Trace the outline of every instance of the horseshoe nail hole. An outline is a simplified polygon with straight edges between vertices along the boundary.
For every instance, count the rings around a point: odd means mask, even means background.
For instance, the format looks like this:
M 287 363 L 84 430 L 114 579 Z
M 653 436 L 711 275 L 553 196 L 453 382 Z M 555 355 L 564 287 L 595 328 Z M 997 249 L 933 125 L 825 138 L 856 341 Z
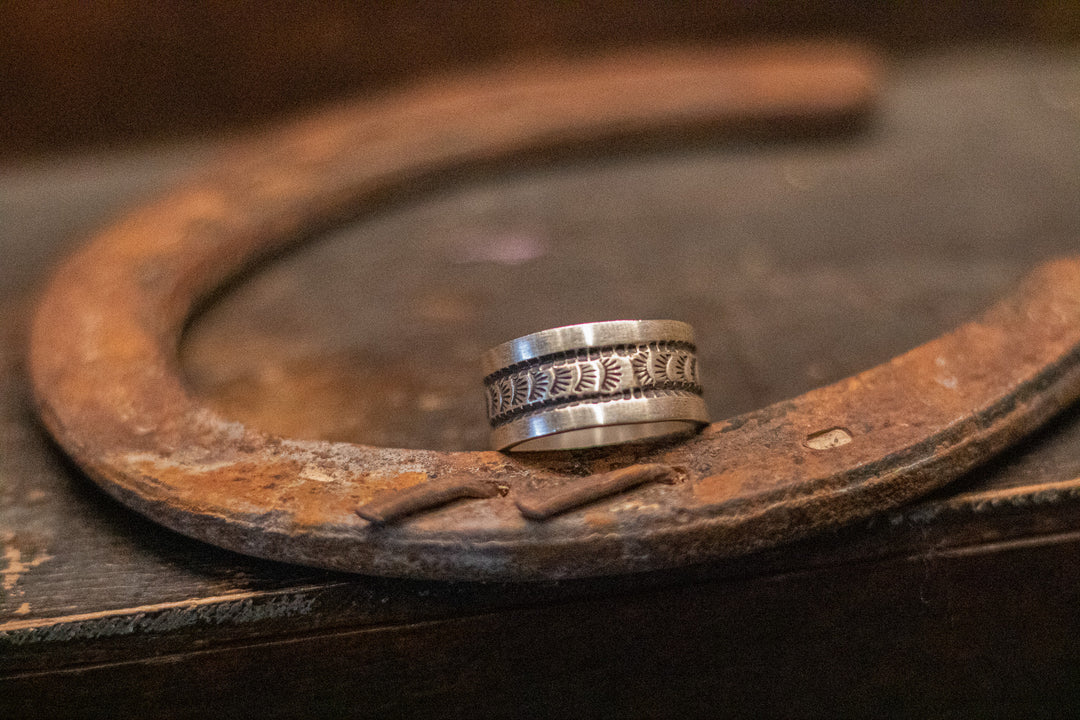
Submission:
M 807 448 L 820 451 L 833 449 L 851 443 L 853 440 L 851 433 L 843 427 L 834 427 L 808 435 L 804 443 Z

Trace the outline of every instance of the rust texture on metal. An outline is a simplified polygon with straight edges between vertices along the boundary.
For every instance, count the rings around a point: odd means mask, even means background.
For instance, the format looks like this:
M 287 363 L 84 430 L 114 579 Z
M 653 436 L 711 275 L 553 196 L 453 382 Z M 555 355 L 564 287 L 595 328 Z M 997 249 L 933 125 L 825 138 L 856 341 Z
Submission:
M 1080 261 L 1046 265 L 983 317 L 878 367 L 791 400 L 712 425 L 687 441 L 515 458 L 493 452 L 439 452 L 277 438 L 219 416 L 195 399 L 181 381 L 176 355 L 183 328 L 200 304 L 244 269 L 318 228 L 368 209 L 398 192 L 427 186 L 445 173 L 612 139 L 784 121 L 828 125 L 860 119 L 873 104 L 873 66 L 857 50 L 775 49 L 643 55 L 508 70 L 429 86 L 328 111 L 235 149 L 202 175 L 107 227 L 60 267 L 43 296 L 33 322 L 29 365 L 40 415 L 56 439 L 102 488 L 128 506 L 189 536 L 260 557 L 373 574 L 430 578 L 535 579 L 596 575 L 668 567 L 775 545 L 881 511 L 938 487 L 1032 430 L 1080 393 Z M 538 523 L 522 516 L 519 501 L 637 463 L 679 467 L 681 483 L 646 482 Z M 446 503 L 389 523 L 370 522 L 355 512 L 384 495 L 454 478 L 507 488 L 506 494 Z
M 360 517 L 377 524 L 387 523 L 461 499 L 492 498 L 508 489 L 495 483 L 466 477 L 443 480 L 432 480 L 403 489 L 386 491 L 377 496 L 356 510 Z
M 523 494 L 515 500 L 518 509 L 526 517 L 533 520 L 545 520 L 551 517 L 650 482 L 675 483 L 681 475 L 680 470 L 667 465 L 651 463 L 630 466 L 575 480 L 558 486 L 542 488 L 529 494 Z

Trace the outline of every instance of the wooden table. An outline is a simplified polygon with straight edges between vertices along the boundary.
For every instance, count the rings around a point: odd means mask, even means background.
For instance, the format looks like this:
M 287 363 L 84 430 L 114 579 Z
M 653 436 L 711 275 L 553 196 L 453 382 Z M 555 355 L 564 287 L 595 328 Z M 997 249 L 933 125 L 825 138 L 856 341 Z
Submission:
M 1080 533 L 1080 412 L 1068 412 L 1036 437 L 932 497 L 855 527 L 743 559 L 644 575 L 533 584 L 432 583 L 350 576 L 248 559 L 162 530 L 103 496 L 55 448 L 34 420 L 22 363 L 24 334 L 36 289 L 50 266 L 86 232 L 197 166 L 214 150 L 210 141 L 11 165 L 0 170 L 0 303 L 0 541 L 0 709 L 7 716 L 247 716 L 717 716 L 1064 715 L 1080 704 Z M 227 415 L 284 435 L 444 449 L 483 448 L 486 432 L 474 360 L 481 350 L 522 330 L 615 316 L 679 317 L 698 328 L 711 412 L 717 419 L 750 410 L 874 365 L 942 332 L 978 311 L 1042 259 L 1075 252 L 1080 233 L 1080 65 L 1075 50 L 928 55 L 895 63 L 887 77 L 880 116 L 867 131 L 820 141 L 727 139 L 597 156 L 474 178 L 398 201 L 261 270 L 202 316 L 189 332 L 181 360 L 191 386 Z

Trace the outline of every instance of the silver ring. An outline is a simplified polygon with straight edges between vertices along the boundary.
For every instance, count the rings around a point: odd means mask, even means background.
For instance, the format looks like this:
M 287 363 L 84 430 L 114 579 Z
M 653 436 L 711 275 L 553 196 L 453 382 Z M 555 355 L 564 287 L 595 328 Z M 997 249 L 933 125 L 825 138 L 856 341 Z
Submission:
M 492 446 L 498 450 L 532 451 L 586 448 L 663 437 L 678 433 L 693 432 L 709 422 L 699 377 L 693 330 L 688 324 L 670 320 L 622 320 L 573 325 L 541 331 L 502 344 L 486 352 L 482 359 Z

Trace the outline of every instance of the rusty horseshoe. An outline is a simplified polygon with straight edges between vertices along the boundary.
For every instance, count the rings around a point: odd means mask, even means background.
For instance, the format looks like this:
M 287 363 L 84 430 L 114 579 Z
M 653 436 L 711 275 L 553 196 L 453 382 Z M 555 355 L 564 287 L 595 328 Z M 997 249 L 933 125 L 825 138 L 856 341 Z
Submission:
M 556 152 L 586 143 L 786 121 L 828 126 L 864 116 L 873 101 L 873 74 L 866 58 L 852 49 L 776 48 L 764 50 L 674 52 L 536 65 L 419 87 L 325 112 L 235 147 L 204 173 L 101 231 L 59 267 L 42 297 L 32 327 L 29 365 L 40 416 L 58 441 L 101 487 L 124 504 L 186 535 L 251 555 L 369 574 L 425 578 L 534 580 L 627 572 L 674 566 L 769 547 L 878 512 L 937 488 L 1034 429 L 1080 394 L 1080 260 L 1046 264 L 982 317 L 878 367 L 791 400 L 712 425 L 688 441 L 545 456 L 513 457 L 493 452 L 436 452 L 278 438 L 219 417 L 187 392 L 177 367 L 178 342 L 191 315 L 214 291 L 253 263 L 333 222 L 349 218 L 399 190 L 424 186 L 445 172 Z

